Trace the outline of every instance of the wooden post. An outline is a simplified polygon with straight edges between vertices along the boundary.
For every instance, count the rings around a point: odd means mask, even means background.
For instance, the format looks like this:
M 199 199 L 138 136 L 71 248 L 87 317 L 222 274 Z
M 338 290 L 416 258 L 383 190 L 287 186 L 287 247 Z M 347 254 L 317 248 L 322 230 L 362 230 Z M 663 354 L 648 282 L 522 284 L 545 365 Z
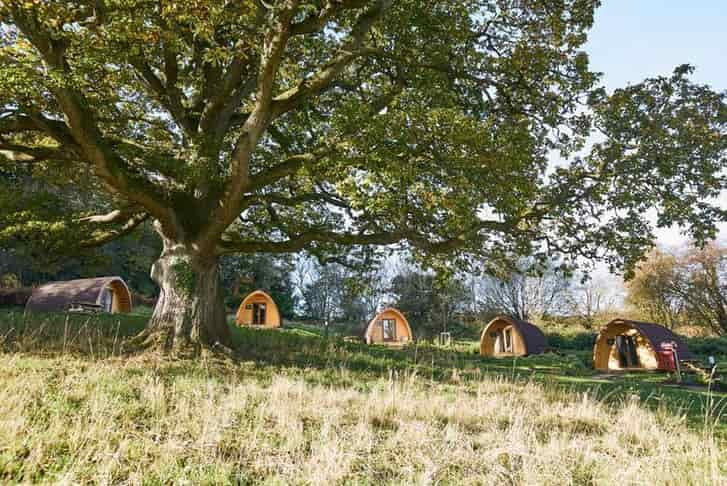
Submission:
M 671 347 L 675 362 L 675 366 L 677 379 L 677 383 L 682 383 L 682 377 L 681 373 L 680 364 L 677 348 L 678 348 L 676 342 L 672 342 Z

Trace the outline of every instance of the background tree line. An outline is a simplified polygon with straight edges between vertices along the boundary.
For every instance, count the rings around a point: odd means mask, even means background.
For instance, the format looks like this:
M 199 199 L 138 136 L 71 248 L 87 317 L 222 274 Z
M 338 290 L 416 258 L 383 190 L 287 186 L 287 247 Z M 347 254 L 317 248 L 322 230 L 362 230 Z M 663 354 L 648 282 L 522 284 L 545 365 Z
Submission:
M 703 329 L 715 334 L 722 335 L 727 334 L 727 247 L 714 243 L 702 249 L 688 247 L 679 251 L 653 250 L 644 264 L 640 266 L 634 279 L 628 283 L 627 303 L 637 312 L 649 319 L 663 323 L 672 328 L 687 325 Z
M 498 314 L 541 323 L 554 322 L 593 331 L 617 315 L 660 323 L 672 329 L 685 328 L 716 335 L 727 335 L 727 247 L 714 242 L 702 250 L 690 245 L 678 251 L 654 249 L 637 268 L 635 276 L 622 288 L 619 282 L 596 277 L 588 279 L 566 273 L 554 262 L 542 264 L 532 259 L 521 259 L 515 267 L 484 274 L 425 269 L 403 256 L 370 258 L 321 262 L 312 254 L 288 255 L 232 255 L 224 258 L 220 267 L 227 309 L 233 311 L 246 294 L 256 289 L 264 289 L 274 297 L 284 317 L 320 323 L 345 323 L 355 328 L 365 325 L 377 310 L 389 305 L 397 307 L 407 315 L 420 338 L 433 338 L 443 331 L 464 332 L 468 324 L 481 323 Z M 117 240 L 104 247 L 81 254 L 49 256 L 32 252 L 20 243 L 11 249 L 0 249 L 0 288 L 28 287 L 48 281 L 116 273 L 126 279 L 139 302 L 151 305 L 158 291 L 148 274 L 148 267 L 160 250 L 158 240 L 150 229 Z
M 444 331 L 458 331 L 469 323 L 483 323 L 499 313 L 540 323 L 555 323 L 586 330 L 595 330 L 617 316 L 656 322 L 673 329 L 717 335 L 727 335 L 727 247 L 716 241 L 701 249 L 691 244 L 678 251 L 655 249 L 638 265 L 634 277 L 623 284 L 616 278 L 595 275 L 571 274 L 553 261 L 542 263 L 530 258 L 521 259 L 515 267 L 485 272 L 460 272 L 427 270 L 404 259 L 387 260 L 358 271 L 340 264 L 321 265 L 312 260 L 308 260 L 307 281 L 296 285 L 302 305 L 299 314 L 313 320 L 343 321 L 366 323 L 379 307 L 394 305 L 406 314 L 419 336 L 431 338 Z

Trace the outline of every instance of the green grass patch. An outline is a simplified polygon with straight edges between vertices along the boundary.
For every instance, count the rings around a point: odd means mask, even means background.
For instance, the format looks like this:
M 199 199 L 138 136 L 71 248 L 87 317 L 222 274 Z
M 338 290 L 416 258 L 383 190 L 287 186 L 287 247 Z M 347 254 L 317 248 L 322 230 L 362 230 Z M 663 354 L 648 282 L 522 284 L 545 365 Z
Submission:
M 326 338 L 319 327 L 299 322 L 277 331 L 231 327 L 236 359 L 224 363 L 214 360 L 175 360 L 153 355 L 124 356 L 120 351 L 122 342 L 142 330 L 150 311 L 145 310 L 129 316 L 28 315 L 0 312 L 0 418 L 0 436 L 8 438 L 0 448 L 0 481 L 15 482 L 93 481 L 166 484 L 184 479 L 196 483 L 365 483 L 373 480 L 399 483 L 436 482 L 516 482 L 557 483 L 561 477 L 577 477 L 627 483 L 638 476 L 618 475 L 649 471 L 651 462 L 662 464 L 661 479 L 701 483 L 723 478 L 727 464 L 713 462 L 727 451 L 727 396 L 702 389 L 671 386 L 668 373 L 628 373 L 605 376 L 591 369 L 590 350 L 576 348 L 537 356 L 501 359 L 480 357 L 476 340 L 459 340 L 447 348 L 420 343 L 396 349 L 347 341 L 344 332 L 330 332 Z M 666 437 L 671 437 L 669 448 L 653 447 Z M 627 463 L 635 465 L 627 471 L 617 465 Z

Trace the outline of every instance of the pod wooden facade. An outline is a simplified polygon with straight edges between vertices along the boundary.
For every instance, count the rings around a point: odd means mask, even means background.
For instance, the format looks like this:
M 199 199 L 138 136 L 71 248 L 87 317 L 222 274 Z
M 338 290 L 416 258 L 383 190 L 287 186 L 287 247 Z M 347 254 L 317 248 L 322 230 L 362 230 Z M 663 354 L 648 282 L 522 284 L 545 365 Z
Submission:
M 598 335 L 594 346 L 593 357 L 594 368 L 601 371 L 616 370 L 673 370 L 675 366 L 674 355 L 672 350 L 675 346 L 679 361 L 692 359 L 692 355 L 682 339 L 664 326 L 658 324 L 624 319 L 615 319 L 602 328 Z
M 488 323 L 481 334 L 480 345 L 480 355 L 491 357 L 522 356 L 544 353 L 547 349 L 547 341 L 545 336 L 539 328 L 531 323 L 504 316 L 498 316 Z
M 245 297 L 242 302 L 236 315 L 236 322 L 238 326 L 247 326 L 259 328 L 279 328 L 282 324 L 281 316 L 277 305 L 271 296 L 263 290 L 256 290 Z
M 394 308 L 386 308 L 375 316 L 364 329 L 363 336 L 364 341 L 368 344 L 380 344 L 396 346 L 404 345 L 413 341 L 414 337 L 408 321 L 404 315 L 398 310 Z
M 33 312 L 57 312 L 70 310 L 75 307 L 92 308 L 99 311 L 111 313 L 121 313 L 130 312 L 132 307 L 131 293 L 123 279 L 117 276 L 79 279 L 47 283 L 33 289 L 32 293 L 26 304 L 26 310 Z

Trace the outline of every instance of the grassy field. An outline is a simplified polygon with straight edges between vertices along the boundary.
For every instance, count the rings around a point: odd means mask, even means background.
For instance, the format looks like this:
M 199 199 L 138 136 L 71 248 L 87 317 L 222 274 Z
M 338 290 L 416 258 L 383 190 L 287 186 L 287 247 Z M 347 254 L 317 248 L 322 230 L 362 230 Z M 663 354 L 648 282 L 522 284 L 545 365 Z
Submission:
M 727 484 L 727 396 L 702 389 L 672 387 L 666 374 L 633 374 L 605 378 L 590 369 L 589 353 L 575 345 L 561 354 L 503 360 L 480 358 L 475 342 L 461 341 L 450 349 L 422 345 L 393 350 L 347 342 L 334 335 L 325 340 L 316 326 L 296 325 L 280 331 L 234 330 L 235 359 L 208 356 L 196 361 L 178 360 L 153 354 L 123 355 L 123 342 L 144 327 L 145 313 L 119 317 L 47 316 L 29 319 L 18 313 L 0 312 L 0 483 L 33 482 L 161 484 L 378 484 L 383 482 L 401 484 Z

